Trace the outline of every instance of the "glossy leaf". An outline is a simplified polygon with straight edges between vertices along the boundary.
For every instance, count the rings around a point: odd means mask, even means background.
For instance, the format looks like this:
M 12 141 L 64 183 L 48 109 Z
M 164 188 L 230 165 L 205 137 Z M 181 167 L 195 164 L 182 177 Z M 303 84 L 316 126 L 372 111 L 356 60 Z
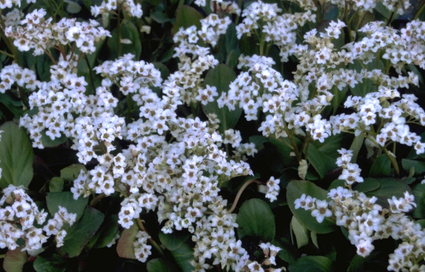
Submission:
M 382 154 L 376 158 L 373 163 L 371 167 L 369 172 L 369 176 L 374 177 L 390 176 L 391 174 L 391 162 L 386 154 Z
M 173 35 L 178 32 L 178 30 L 182 27 L 185 29 L 191 26 L 196 26 L 198 30 L 202 27 L 200 21 L 203 17 L 201 13 L 200 13 L 195 9 L 191 7 L 186 5 L 183 5 L 177 10 L 176 15 L 176 21 L 171 30 L 171 32 Z
M 44 147 L 56 147 L 60 145 L 61 144 L 65 143 L 68 139 L 65 135 L 61 135 L 61 137 L 57 138 L 56 137 L 53 141 L 49 136 L 48 137 L 44 131 L 40 134 L 42 134 L 41 140 Z
M 286 144 L 282 142 L 284 141 L 288 143 L 290 142 L 287 138 L 283 138 L 277 139 L 273 137 L 269 137 L 269 141 L 275 146 L 282 158 L 282 160 L 285 164 L 285 166 L 294 166 L 298 165 L 298 163 L 295 157 L 290 155 L 292 151 L 292 149 Z M 295 137 L 295 141 L 298 146 L 302 143 L 296 138 Z
M 217 87 L 218 97 L 220 96 L 222 92 L 227 92 L 229 89 L 229 85 L 232 81 L 236 79 L 236 75 L 234 71 L 224 64 L 220 64 L 213 69 L 209 70 L 206 76 L 205 81 L 205 85 L 213 86 Z M 208 104 L 202 107 L 205 114 L 214 113 L 216 114 L 220 121 L 220 132 L 224 132 L 226 130 L 235 126 L 238 121 L 242 111 L 238 106 L 235 110 L 231 111 L 226 107 L 219 108 L 217 102 L 216 101 L 208 103 Z
M 61 168 L 60 174 L 61 178 L 62 178 L 67 181 L 74 181 L 78 176 L 81 170 L 86 170 L 85 166 L 84 166 L 80 164 L 74 164 L 72 165 L 71 165 L 62 169 Z
M 8 250 L 5 255 L 4 258 L 3 263 L 3 267 L 4 271 L 9 272 L 16 272 L 23 271 L 24 266 L 27 261 L 27 256 L 26 252 L 21 252 L 21 248 L 17 248 L 14 250 Z
M 353 189 L 360 192 L 365 192 L 363 193 L 374 191 L 380 188 L 380 183 L 377 179 L 373 178 L 365 178 L 363 182 L 354 184 Z
M 262 200 L 256 198 L 245 201 L 240 208 L 237 219 L 238 226 L 238 235 L 239 239 L 245 236 L 251 236 L 260 238 L 264 241 L 270 241 L 274 239 L 275 233 L 275 220 L 274 215 L 271 210 L 268 204 Z
M 176 231 L 171 234 L 165 234 L 161 232 L 159 234 L 159 238 L 161 242 L 167 249 L 171 251 L 175 250 L 181 246 L 190 236 L 190 234 L 177 232 Z
M 64 184 L 64 180 L 62 178 L 58 177 L 54 177 L 50 180 L 49 185 L 49 192 L 62 192 Z
M 62 272 L 66 271 L 66 267 L 64 266 L 58 265 L 53 263 L 52 260 L 49 259 L 41 256 L 37 256 L 33 264 L 34 270 L 38 272 L 47 272 L 45 271 L 52 272 Z
M 126 23 L 121 26 L 121 40 L 119 40 L 119 32 L 117 27 L 111 33 L 112 37 L 109 38 L 107 43 L 110 50 L 110 59 L 115 59 L 119 57 L 119 54 L 123 55 L 129 53 L 135 55 L 135 59 L 139 59 L 142 50 L 140 36 L 136 26 L 130 21 L 126 21 Z M 127 39 L 132 42 L 130 45 L 122 42 Z M 119 52 L 120 45 L 122 50 L 123 51 Z
M 288 184 L 287 189 L 287 200 L 291 211 L 301 224 L 302 224 L 308 229 L 315 232 L 320 234 L 327 233 L 334 231 L 336 228 L 335 222 L 326 217 L 322 223 L 318 223 L 316 219 L 311 215 L 311 211 L 306 211 L 302 208 L 296 209 L 294 203 L 296 199 L 301 197 L 302 193 L 303 194 L 309 195 L 318 199 L 323 200 L 327 199 L 327 191 L 317 186 L 309 181 L 303 181 L 293 180 Z
M 424 161 L 420 161 L 407 159 L 402 159 L 402 166 L 405 171 L 409 171 L 412 167 L 414 169 L 414 173 L 418 175 L 423 174 L 425 171 L 425 163 Z
M 121 258 L 134 259 L 135 259 L 135 256 L 133 243 L 135 240 L 136 235 L 139 229 L 137 225 L 133 224 L 129 229 L 124 229 L 117 243 L 117 247 L 116 249 L 118 254 Z
M 378 204 L 384 207 L 388 207 L 388 204 L 387 199 L 391 199 L 393 195 L 394 196 L 398 197 L 396 198 L 404 197 L 404 192 L 408 191 L 411 195 L 413 193 L 411 189 L 407 184 L 402 181 L 398 179 L 392 178 L 379 178 L 381 179 L 376 179 L 380 182 L 380 187 L 376 190 L 369 192 L 366 193 L 367 196 L 375 196 L 378 198 L 377 203 Z
M 106 217 L 101 226 L 92 239 L 88 245 L 89 248 L 101 248 L 105 247 L 110 243 L 111 243 L 114 238 L 118 232 L 119 228 L 118 223 L 118 217 L 116 214 Z
M 65 207 L 69 213 L 77 213 L 77 221 L 82 217 L 86 206 L 88 202 L 88 198 L 79 197 L 78 200 L 74 200 L 72 192 L 49 192 L 46 197 L 47 207 L 49 211 L 52 216 L 59 210 L 58 206 Z
M 322 178 L 330 171 L 336 168 L 336 166 L 335 162 L 336 158 L 332 157 L 316 148 L 314 145 L 310 145 L 308 151 L 308 160 L 317 172 L 319 174 L 320 178 Z
M 66 7 L 67 12 L 71 14 L 75 14 L 80 12 L 82 8 L 78 3 L 70 0 L 64 0 L 65 3 L 67 3 L 67 9 Z
M 425 184 L 417 184 L 413 189 L 413 193 L 415 197 L 415 202 L 417 206 L 415 210 L 413 212 L 413 216 L 416 218 L 425 218 Z
M 68 229 L 66 237 L 64 239 L 64 245 L 58 249 L 59 253 L 62 255 L 66 255 L 71 258 L 80 255 L 83 249 L 90 240 L 95 233 L 99 228 L 103 221 L 104 217 L 103 213 L 91 207 L 87 206 L 84 213 L 83 217 L 77 222 Z
M 291 228 L 295 235 L 297 246 L 299 248 L 308 244 L 309 242 L 308 229 L 299 222 L 295 216 L 293 216 L 291 220 Z
M 13 122 L 5 122 L 0 128 L 1 133 L 0 146 L 0 169 L 2 169 L 2 173 L 0 181 L 0 187 L 5 188 L 10 184 L 17 186 L 21 185 L 28 188 L 33 176 L 33 166 L 32 168 L 34 153 L 29 138 L 22 128 L 21 130 L 18 125 Z
M 173 256 L 175 260 L 183 272 L 189 272 L 193 271 L 193 267 L 190 263 L 190 262 L 193 258 L 193 252 L 194 252 L 192 247 L 185 243 L 179 247 L 175 250 L 171 251 L 171 253 Z
M 300 258 L 294 263 L 289 265 L 289 271 L 292 272 L 328 272 L 332 271 L 332 261 L 329 259 L 325 257 L 321 256 L 306 256 Z
M 277 256 L 286 262 L 290 264 L 295 262 L 299 257 L 299 253 L 294 245 L 291 244 L 287 239 L 283 238 L 282 237 L 279 241 L 278 245 L 281 249 L 278 253 L 278 255 Z M 275 242 L 271 243 L 274 244 L 275 244 Z
M 366 259 L 363 257 L 359 255 L 355 255 L 351 261 L 349 266 L 347 270 L 347 272 L 360 272 L 364 271 L 363 268 L 364 263 Z
M 173 270 L 169 263 L 168 263 L 162 258 L 155 258 L 157 259 L 150 260 L 147 264 L 147 271 L 150 272 L 172 272 Z

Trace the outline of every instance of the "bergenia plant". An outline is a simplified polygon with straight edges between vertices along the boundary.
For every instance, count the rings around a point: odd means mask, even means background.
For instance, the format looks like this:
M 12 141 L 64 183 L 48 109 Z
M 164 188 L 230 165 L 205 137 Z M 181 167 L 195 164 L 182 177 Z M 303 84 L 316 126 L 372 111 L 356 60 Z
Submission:
M 0 251 L 3 268 L 6 272 L 25 271 L 236 271 L 425 271 L 425 99 L 423 78 L 425 74 L 425 1 L 333 0 L 243 1 L 193 0 L 46 0 L 40 1 L 0 0 Z

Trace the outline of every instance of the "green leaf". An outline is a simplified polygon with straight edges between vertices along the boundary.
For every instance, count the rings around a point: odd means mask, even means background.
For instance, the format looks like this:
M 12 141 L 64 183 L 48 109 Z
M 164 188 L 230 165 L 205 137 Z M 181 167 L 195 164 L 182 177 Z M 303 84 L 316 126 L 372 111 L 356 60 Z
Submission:
M 7 94 L 0 94 L 0 103 L 4 105 L 13 115 L 16 119 L 20 118 L 23 114 L 22 103 L 22 101 L 17 98 L 15 98 L 10 95 L 6 93 Z
M 284 261 L 290 264 L 295 262 L 299 257 L 299 254 L 296 248 L 286 239 L 282 237 L 279 240 L 278 246 L 282 249 L 278 252 L 278 257 L 282 259 Z M 274 244 L 275 244 L 275 242 L 271 243 Z
M 351 261 L 349 266 L 347 270 L 347 272 L 360 272 L 364 271 L 363 266 L 366 259 L 363 257 L 359 255 L 355 255 Z
M 384 18 L 388 20 L 391 16 L 392 18 L 392 13 L 387 7 L 383 5 L 383 3 L 378 1 L 375 6 L 374 10 L 380 13 Z
M 237 222 L 239 226 L 237 230 L 239 239 L 245 236 L 250 236 L 257 237 L 266 242 L 274 239 L 275 235 L 275 219 L 273 214 L 268 204 L 262 200 L 254 198 L 249 200 L 245 201 L 240 208 L 237 219 Z
M 116 249 L 118 254 L 121 258 L 134 259 L 135 259 L 134 247 L 133 243 L 135 240 L 136 235 L 139 229 L 137 225 L 133 224 L 129 229 L 124 229 L 117 243 L 117 249 Z
M 376 180 L 378 180 L 380 184 L 379 189 L 366 193 L 367 197 L 376 196 L 378 199 L 376 203 L 384 207 L 388 207 L 387 199 L 391 199 L 393 195 L 398 198 L 404 197 L 404 192 L 408 191 L 411 195 L 413 193 L 410 187 L 406 183 L 401 180 L 393 178 L 380 178 Z
M 91 239 L 89 245 L 88 243 L 88 248 L 101 248 L 105 247 L 110 243 L 111 243 L 114 238 L 118 232 L 118 216 L 116 215 L 111 215 L 106 217 L 101 226 L 92 239 Z
M 162 258 L 155 258 L 157 259 L 150 260 L 147 264 L 147 271 L 150 272 L 172 272 L 173 270 L 169 263 Z
M 62 207 L 66 208 L 69 213 L 77 213 L 77 221 L 82 217 L 86 206 L 88 202 L 88 198 L 79 197 L 78 200 L 74 200 L 72 192 L 51 192 L 47 194 L 46 200 L 47 206 L 49 211 L 52 216 L 59 210 L 58 206 L 62 206 Z
M 114 59 L 118 58 L 119 54 L 125 54 L 130 53 L 135 55 L 135 59 L 139 59 L 142 50 L 140 37 L 139 36 L 139 32 L 134 24 L 130 21 L 126 21 L 126 23 L 121 26 L 121 40 L 119 40 L 119 35 L 118 28 L 116 28 L 111 32 L 112 37 L 109 38 L 107 42 L 109 50 L 110 50 L 110 54 L 109 58 Z M 132 41 L 130 45 L 121 42 L 126 39 Z M 121 45 L 122 52 L 119 52 L 119 42 Z
M 61 178 L 62 178 L 66 181 L 74 181 L 78 176 L 81 170 L 86 170 L 85 166 L 80 164 L 73 164 L 69 166 L 62 169 L 61 168 L 60 174 Z
M 64 184 L 64 180 L 62 178 L 58 177 L 54 177 L 50 180 L 49 185 L 49 192 L 62 192 Z
M 380 187 L 380 183 L 377 179 L 371 178 L 366 178 L 365 177 L 364 182 L 354 184 L 353 189 L 357 191 L 367 193 L 365 192 L 370 192 L 376 190 Z
M 36 56 L 36 66 L 37 74 L 38 74 L 41 81 L 46 81 L 46 82 L 50 80 L 50 68 L 53 64 L 52 61 L 47 55 L 43 54 L 41 55 Z
M 390 176 L 391 174 L 391 162 L 386 154 L 382 154 L 376 158 L 371 167 L 369 172 L 369 176 L 374 177 Z
M 318 240 L 317 235 L 317 233 L 315 232 L 310 232 L 310 235 L 312 243 L 317 247 L 315 248 L 319 248 Z
M 14 250 L 8 250 L 5 255 L 4 257 L 3 266 L 4 271 L 9 272 L 16 272 L 23 271 L 24 266 L 27 261 L 27 256 L 26 252 L 22 252 L 21 249 L 23 248 L 17 248 Z
M 173 256 L 175 260 L 183 272 L 189 272 L 193 271 L 193 267 L 190 263 L 190 262 L 193 258 L 193 252 L 194 252 L 192 247 L 185 243 L 179 247 L 175 250 L 171 251 L 171 253 Z
M 24 130 L 19 128 L 18 125 L 13 122 L 5 122 L 0 128 L 1 133 L 0 146 L 0 169 L 2 169 L 2 173 L 0 181 L 0 187 L 5 188 L 10 184 L 17 186 L 21 185 L 28 188 L 33 176 L 33 168 L 32 166 L 34 154 L 30 141 Z
M 151 16 L 153 20 L 160 24 L 167 23 L 165 22 L 170 22 L 172 21 L 164 11 L 162 7 L 162 9 L 158 9 L 158 7 L 162 6 L 162 4 L 158 5 L 157 5 L 154 12 L 151 13 Z
M 56 137 L 53 141 L 49 136 L 47 136 L 44 130 L 41 134 L 42 136 L 41 138 L 43 146 L 48 148 L 51 147 L 56 147 L 61 144 L 65 143 L 68 139 L 65 135 L 62 134 L 61 137 L 57 138 Z
M 190 236 L 190 235 L 186 233 L 176 232 L 176 231 L 171 234 L 165 234 L 161 232 L 159 234 L 159 238 L 162 244 L 170 251 L 175 250 L 181 246 Z
M 66 237 L 64 239 L 64 245 L 58 249 L 59 253 L 62 255 L 66 255 L 71 258 L 80 255 L 84 247 L 90 240 L 95 233 L 99 228 L 103 221 L 104 217 L 103 213 L 91 207 L 87 206 L 84 213 L 83 217 L 77 222 L 68 229 Z
M 239 52 L 239 41 L 237 38 L 237 36 L 236 27 L 234 23 L 231 23 L 228 27 L 225 34 L 225 43 L 226 53 L 229 54 L 233 51 L 238 52 Z
M 413 212 L 413 217 L 420 219 L 421 218 L 425 218 L 425 184 L 417 184 L 413 189 L 413 193 L 415 197 L 415 202 L 417 206 L 415 210 Z
M 229 85 L 232 81 L 236 79 L 236 75 L 233 69 L 230 69 L 226 64 L 220 64 L 213 69 L 209 70 L 206 76 L 204 81 L 205 85 L 215 86 L 219 97 L 223 92 L 227 92 L 229 89 Z M 226 107 L 219 108 L 217 102 L 216 101 L 208 103 L 208 104 L 202 107 L 205 114 L 214 113 L 216 114 L 220 121 L 220 131 L 222 134 L 226 130 L 235 126 L 238 121 L 242 111 L 238 106 L 235 110 L 231 111 Z
M 425 171 L 425 162 L 421 161 L 406 159 L 402 159 L 402 166 L 405 171 L 410 171 L 411 168 L 413 168 L 415 174 L 420 175 L 424 173 Z
M 308 244 L 309 243 L 309 239 L 308 234 L 309 230 L 299 222 L 295 216 L 293 216 L 291 220 L 291 228 L 295 235 L 298 249 Z
M 33 264 L 34 270 L 38 272 L 61 272 L 66 271 L 66 267 L 64 266 L 58 265 L 52 262 L 52 260 L 43 257 L 39 255 L 40 256 L 37 256 Z
M 298 161 L 297 161 L 295 156 L 291 156 L 290 153 L 291 155 L 292 150 L 287 144 L 283 143 L 284 141 L 288 143 L 290 143 L 289 139 L 285 138 L 283 138 L 277 139 L 273 137 L 269 137 L 269 141 L 275 146 L 282 158 L 282 160 L 285 164 L 285 166 L 296 166 L 298 165 Z M 298 139 L 299 138 L 295 138 L 295 141 L 298 147 L 301 143 Z
M 335 222 L 326 217 L 322 223 L 318 223 L 316 219 L 311 215 L 311 211 L 307 211 L 301 208 L 295 210 L 295 205 L 294 203 L 296 199 L 301 197 L 302 193 L 303 194 L 309 195 L 318 199 L 323 200 L 327 199 L 327 191 L 323 189 L 308 181 L 303 181 L 293 180 L 288 184 L 287 189 L 287 200 L 291 211 L 301 224 L 311 231 L 321 234 L 333 232 L 336 228 Z
M 65 3 L 67 3 L 67 9 L 66 7 L 67 12 L 71 14 L 75 14 L 80 12 L 82 8 L 79 4 L 73 1 L 69 0 L 64 0 Z
M 319 150 L 315 145 L 311 144 L 309 147 L 307 156 L 308 160 L 317 172 L 319 174 L 320 178 L 322 178 L 330 171 L 336 168 L 336 163 L 335 165 L 336 158 L 333 157 Z
M 200 13 L 195 9 L 191 7 L 186 5 L 183 5 L 177 9 L 176 14 L 176 20 L 171 30 L 171 32 L 173 35 L 177 33 L 180 28 L 182 27 L 185 29 L 191 26 L 196 26 L 198 30 L 202 27 L 200 21 L 203 17 L 201 13 Z
M 365 137 L 362 133 L 361 135 L 354 137 L 353 141 L 349 149 L 353 151 L 352 161 L 355 162 L 357 161 L 358 154 L 363 145 L 363 144 Z
M 295 263 L 289 265 L 289 268 L 288 266 L 290 272 L 329 272 L 331 271 L 332 261 L 329 259 L 325 257 L 321 256 L 307 256 L 299 258 Z

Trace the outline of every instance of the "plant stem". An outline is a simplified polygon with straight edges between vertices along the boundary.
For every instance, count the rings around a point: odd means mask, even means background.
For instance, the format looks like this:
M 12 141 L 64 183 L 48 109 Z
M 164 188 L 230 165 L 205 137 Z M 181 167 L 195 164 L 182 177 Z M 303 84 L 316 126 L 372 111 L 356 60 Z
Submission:
M 90 206 L 93 207 L 102 199 L 107 196 L 103 193 L 97 196 L 90 202 Z
M 236 207 L 239 200 L 243 192 L 250 184 L 255 183 L 259 183 L 259 181 L 255 179 L 250 179 L 252 180 L 249 180 L 244 184 L 242 186 L 239 190 L 231 207 L 228 211 L 230 213 L 232 213 Z
M 158 244 L 151 238 L 148 239 L 148 240 L 157 251 L 162 255 L 164 255 L 164 253 Z M 139 228 L 141 230 L 145 232 L 150 236 L 148 232 L 146 230 L 143 224 L 143 221 L 139 218 L 137 218 L 136 221 Z

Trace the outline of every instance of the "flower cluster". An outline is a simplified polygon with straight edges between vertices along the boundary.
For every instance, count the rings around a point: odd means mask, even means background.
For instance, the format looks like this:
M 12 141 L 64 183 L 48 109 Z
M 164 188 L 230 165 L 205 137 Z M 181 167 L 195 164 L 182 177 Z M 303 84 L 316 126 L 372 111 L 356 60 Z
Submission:
M 18 6 L 22 5 L 21 4 L 21 0 L 2 0 L 4 1 L 0 1 L 0 9 L 12 8 L 12 7 L 14 4 Z M 37 1 L 35 0 L 28 0 L 25 2 L 30 3 L 34 3 Z
M 214 47 L 216 45 L 219 38 L 221 34 L 225 34 L 228 27 L 231 22 L 231 20 L 227 16 L 223 18 L 220 19 L 217 14 L 212 13 L 205 18 L 201 20 L 201 29 L 198 33 L 201 39 L 206 42 L 210 44 Z
M 390 237 L 396 240 L 402 240 L 402 242 L 392 255 L 390 253 L 388 271 L 399 271 L 408 268 L 424 269 L 424 265 L 418 265 L 419 261 L 423 259 L 425 251 L 423 244 L 425 240 L 425 234 L 420 225 L 414 222 L 405 214 L 417 206 L 414 202 L 414 196 L 407 192 L 404 193 L 404 197 L 398 198 L 394 196 L 390 199 L 387 199 L 388 207 L 377 204 L 378 197 L 368 197 L 363 193 L 351 189 L 351 184 L 346 179 L 346 184 L 348 188 L 339 187 L 331 189 L 327 196 L 332 200 L 318 200 L 315 198 L 304 194 L 299 198 L 295 200 L 295 208 L 310 211 L 312 216 L 316 218 L 319 223 L 323 222 L 324 218 L 328 217 L 335 221 L 336 225 L 344 227 L 348 232 L 348 237 L 351 243 L 356 246 L 358 255 L 365 257 L 369 255 L 374 249 L 373 241 L 382 239 L 386 239 Z M 338 158 L 337 164 L 344 168 L 349 166 L 352 154 L 350 150 L 340 150 L 341 157 Z
M 92 20 L 89 22 L 79 22 L 74 19 L 63 18 L 58 23 L 52 23 L 52 18 L 45 20 L 46 11 L 42 9 L 37 9 L 32 12 L 27 14 L 24 20 L 21 21 L 19 26 L 9 25 L 5 30 L 6 36 L 14 40 L 14 45 L 21 51 L 28 51 L 34 49 L 33 55 L 39 55 L 50 52 L 50 48 L 60 48 L 61 46 L 73 44 L 83 53 L 93 53 L 96 49 L 94 44 L 110 35 L 108 31 L 99 26 L 99 22 Z
M 92 5 L 91 8 L 91 12 L 93 16 L 97 17 L 97 16 L 110 13 L 120 9 L 131 16 L 138 18 L 141 18 L 143 15 L 143 11 L 140 3 L 136 3 L 132 0 L 105 0 L 98 6 Z
M 146 262 L 147 258 L 151 254 L 151 250 L 152 246 L 148 245 L 147 241 L 150 237 L 148 233 L 144 231 L 138 231 L 136 235 L 136 239 L 133 243 L 135 254 L 136 259 L 140 261 L 141 262 Z
M 23 239 L 26 245 L 20 250 L 30 252 L 37 252 L 47 240 L 50 236 L 55 235 L 56 245 L 58 247 L 62 246 L 66 232 L 63 228 L 64 224 L 72 225 L 76 219 L 76 214 L 68 213 L 65 208 L 59 206 L 59 211 L 55 213 L 53 218 L 48 220 L 47 224 L 43 226 L 48 215 L 44 210 L 40 210 L 33 200 L 26 194 L 23 188 L 11 185 L 3 189 L 3 195 L 0 200 L 0 248 L 7 248 L 13 250 L 19 247 L 18 243 L 18 239 Z M 36 227 L 37 225 L 42 227 Z

